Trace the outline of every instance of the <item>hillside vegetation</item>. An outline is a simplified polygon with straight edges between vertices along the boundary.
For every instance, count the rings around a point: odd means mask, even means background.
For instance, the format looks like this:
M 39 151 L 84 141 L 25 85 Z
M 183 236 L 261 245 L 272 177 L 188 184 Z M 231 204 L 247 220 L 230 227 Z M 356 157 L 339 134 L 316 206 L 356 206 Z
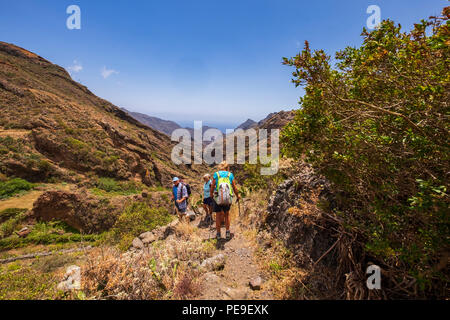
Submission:
M 294 67 L 293 82 L 296 86 L 304 86 L 306 94 L 300 99 L 301 108 L 297 112 L 295 118 L 284 130 L 282 140 L 285 155 L 303 158 L 330 181 L 336 191 L 336 205 L 331 212 L 340 218 L 344 230 L 356 238 L 351 242 L 354 252 L 362 252 L 355 261 L 360 262 L 369 260 L 380 265 L 387 278 L 383 283 L 391 289 L 391 296 L 411 297 L 426 296 L 445 297 L 449 278 L 448 259 L 450 246 L 449 229 L 449 127 L 450 31 L 448 21 L 450 10 L 447 6 L 440 17 L 433 17 L 419 23 L 409 32 L 403 32 L 400 26 L 391 21 L 384 21 L 379 28 L 371 32 L 363 31 L 364 43 L 358 48 L 349 47 L 335 54 L 336 65 L 330 64 L 330 57 L 322 50 L 312 51 L 307 41 L 302 52 L 293 58 L 284 58 L 284 64 Z
M 173 145 L 169 137 L 142 124 L 111 103 L 96 96 L 82 85 L 72 80 L 66 70 L 30 52 L 11 44 L 0 42 L 0 172 L 8 176 L 14 176 L 35 182 L 70 181 L 75 182 L 96 176 L 126 180 L 135 179 L 147 185 L 170 185 L 170 176 L 177 175 L 196 176 L 194 168 L 174 166 L 170 158 L 170 151 Z

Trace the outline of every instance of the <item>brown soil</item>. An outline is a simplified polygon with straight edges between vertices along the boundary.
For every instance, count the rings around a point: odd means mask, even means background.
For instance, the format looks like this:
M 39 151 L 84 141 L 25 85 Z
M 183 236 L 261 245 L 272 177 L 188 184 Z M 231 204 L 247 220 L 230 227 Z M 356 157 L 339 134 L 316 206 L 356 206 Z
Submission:
M 226 262 L 223 270 L 210 272 L 201 277 L 202 293 L 197 299 L 204 300 L 216 300 L 220 299 L 229 300 L 239 300 L 274 299 L 273 295 L 270 289 L 263 282 L 269 278 L 260 267 L 257 261 L 256 254 L 256 247 L 244 234 L 244 230 L 237 222 L 238 215 L 236 205 L 231 212 L 231 230 L 232 238 L 228 241 L 222 238 L 216 245 L 216 252 L 212 256 L 223 254 L 226 258 Z M 204 238 L 207 239 L 214 238 L 216 234 L 215 224 L 209 228 L 199 228 Z M 263 278 L 261 290 L 252 290 L 249 285 L 249 281 L 257 277 Z M 225 238 L 225 228 L 222 228 L 222 237 Z M 197 220 L 191 223 L 197 225 L 200 220 Z

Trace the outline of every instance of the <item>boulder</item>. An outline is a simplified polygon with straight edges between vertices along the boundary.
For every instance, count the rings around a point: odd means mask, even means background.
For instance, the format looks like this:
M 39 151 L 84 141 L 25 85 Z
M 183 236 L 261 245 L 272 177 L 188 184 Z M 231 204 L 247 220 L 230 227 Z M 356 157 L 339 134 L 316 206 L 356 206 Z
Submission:
M 240 288 L 242 289 L 237 289 L 226 287 L 221 289 L 225 296 L 224 297 L 225 299 L 238 300 L 244 300 L 248 298 L 248 292 L 246 289 Z
M 144 248 L 144 244 L 137 236 L 132 242 L 132 246 L 137 249 L 142 249 Z
M 310 267 L 331 247 L 336 240 L 336 235 L 333 229 L 338 229 L 337 225 L 328 219 L 324 219 L 324 211 L 320 208 L 325 204 L 330 208 L 334 208 L 335 204 L 334 197 L 331 191 L 330 183 L 322 177 L 314 173 L 311 165 L 303 164 L 298 174 L 279 185 L 271 197 L 267 209 L 267 216 L 264 224 L 260 227 L 260 231 L 267 231 L 281 241 L 294 253 L 294 258 L 299 265 L 303 267 Z M 320 262 L 329 266 L 335 266 L 336 262 L 333 254 L 329 254 Z
M 58 284 L 57 289 L 62 291 L 79 290 L 81 287 L 81 269 L 79 266 L 73 265 L 71 266 L 70 266 L 66 269 L 66 273 L 64 277 L 64 280 Z
M 19 237 L 24 238 L 29 234 L 30 234 L 32 230 L 27 227 L 25 227 L 23 228 L 17 232 L 16 233 Z
M 262 279 L 259 275 L 258 277 L 254 278 L 249 281 L 249 285 L 252 290 L 260 290 L 262 285 Z
M 87 233 L 92 233 L 101 232 L 110 229 L 115 222 L 121 209 L 120 204 L 113 204 L 106 203 L 97 198 L 88 196 L 87 194 L 62 191 L 47 191 L 40 196 L 33 205 L 32 214 L 37 220 L 46 221 L 58 220 L 64 222 L 78 230 Z
M 223 254 L 219 254 L 217 255 L 212 257 L 204 260 L 199 267 L 205 270 L 212 271 L 220 270 L 224 268 L 226 260 L 225 256 Z
M 143 244 L 147 245 L 148 244 L 153 242 L 157 240 L 157 239 L 156 235 L 152 232 L 146 232 L 142 234 L 138 237 L 142 240 Z

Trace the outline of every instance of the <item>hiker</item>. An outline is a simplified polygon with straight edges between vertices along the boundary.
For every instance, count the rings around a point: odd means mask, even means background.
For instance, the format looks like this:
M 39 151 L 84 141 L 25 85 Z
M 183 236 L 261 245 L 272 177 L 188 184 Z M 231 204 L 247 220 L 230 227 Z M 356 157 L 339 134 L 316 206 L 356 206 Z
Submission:
M 172 201 L 174 202 L 175 208 L 174 213 L 175 215 L 178 211 L 178 205 L 176 201 L 177 197 L 177 190 L 178 186 L 179 185 L 175 184 L 177 178 L 176 176 L 173 180 L 172 193 Z
M 203 177 L 204 183 L 203 190 L 204 188 L 203 202 L 203 206 L 205 213 L 206 211 L 206 216 L 205 220 L 209 225 L 212 221 L 213 205 L 213 200 L 210 194 L 212 180 L 209 174 L 205 174 Z
M 174 194 L 174 197 L 179 216 L 180 221 L 182 221 L 184 216 L 186 216 L 188 194 L 187 189 L 185 185 L 181 183 L 180 179 L 177 177 L 173 177 L 173 182 L 176 187 L 176 194 Z
M 239 202 L 240 198 L 236 185 L 233 173 L 229 172 L 229 165 L 224 161 L 219 166 L 219 171 L 214 173 L 210 190 L 210 197 L 216 196 L 214 203 L 214 212 L 216 212 L 216 229 L 217 233 L 216 237 L 219 241 L 221 237 L 221 226 L 223 219 L 225 220 L 226 234 L 226 238 L 228 241 L 231 237 L 230 230 L 230 220 L 229 213 L 232 203 L 233 198 L 235 195 Z

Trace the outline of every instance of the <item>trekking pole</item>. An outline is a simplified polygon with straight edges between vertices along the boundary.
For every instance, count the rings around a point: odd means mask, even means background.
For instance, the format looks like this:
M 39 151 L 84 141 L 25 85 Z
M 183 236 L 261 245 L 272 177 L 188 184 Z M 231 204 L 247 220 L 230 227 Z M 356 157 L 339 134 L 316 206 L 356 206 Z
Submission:
M 240 218 L 241 214 L 241 211 L 239 198 L 236 199 L 236 200 L 238 204 L 239 216 Z

